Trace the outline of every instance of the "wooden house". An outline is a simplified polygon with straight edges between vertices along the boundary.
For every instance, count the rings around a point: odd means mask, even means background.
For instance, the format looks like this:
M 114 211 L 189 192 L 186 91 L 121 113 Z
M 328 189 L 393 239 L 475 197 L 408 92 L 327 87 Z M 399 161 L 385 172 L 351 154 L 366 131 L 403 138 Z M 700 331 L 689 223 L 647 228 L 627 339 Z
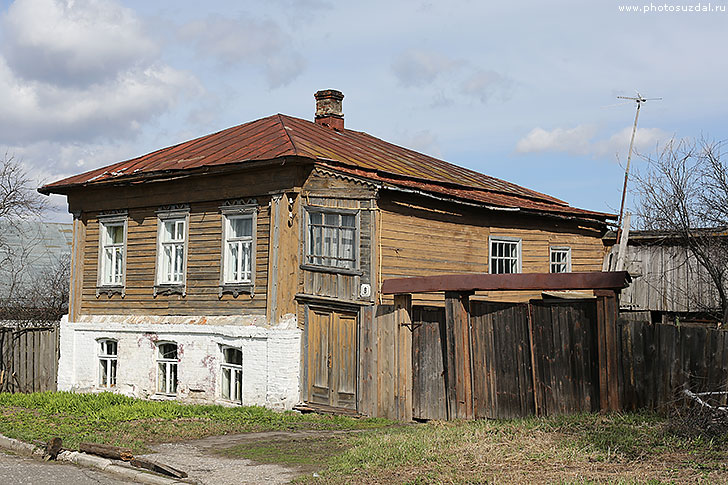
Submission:
M 62 325 L 59 389 L 95 390 L 112 388 L 136 396 L 265 405 L 285 409 L 303 403 L 310 407 L 393 417 L 402 393 L 396 390 L 409 378 L 399 363 L 409 352 L 391 318 L 392 297 L 381 294 L 382 282 L 388 278 L 456 273 L 492 273 L 600 271 L 604 254 L 602 238 L 611 215 L 572 207 L 564 201 L 388 143 L 369 134 L 344 128 L 341 92 L 317 91 L 315 122 L 277 114 L 47 185 L 39 191 L 66 195 L 74 220 L 73 261 L 69 317 Z M 479 296 L 496 299 L 503 295 L 492 294 Z

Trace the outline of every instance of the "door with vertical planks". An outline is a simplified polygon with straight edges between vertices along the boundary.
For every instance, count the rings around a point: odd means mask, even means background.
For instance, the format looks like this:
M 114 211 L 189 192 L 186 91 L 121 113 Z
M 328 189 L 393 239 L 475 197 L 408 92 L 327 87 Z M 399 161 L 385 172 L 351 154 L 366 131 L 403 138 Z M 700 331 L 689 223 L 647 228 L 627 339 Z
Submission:
M 306 332 L 307 354 L 307 370 L 308 402 L 312 404 L 356 410 L 357 375 L 356 369 L 357 333 L 357 313 L 329 309 L 309 308 Z

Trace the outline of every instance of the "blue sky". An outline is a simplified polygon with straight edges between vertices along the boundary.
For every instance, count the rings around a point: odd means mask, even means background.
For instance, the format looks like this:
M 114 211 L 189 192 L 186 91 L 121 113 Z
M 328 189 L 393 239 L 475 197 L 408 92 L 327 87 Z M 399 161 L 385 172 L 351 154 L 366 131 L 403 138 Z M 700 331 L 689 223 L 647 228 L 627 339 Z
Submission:
M 67 0 L 0 0 L 0 149 L 21 160 L 39 182 L 48 182 L 278 112 L 312 120 L 315 90 L 331 88 L 343 91 L 346 126 L 563 199 L 575 206 L 602 211 L 617 210 L 635 105 L 615 106 L 618 94 L 632 96 L 637 88 L 646 97 L 663 97 L 642 108 L 636 147 L 647 154 L 672 136 L 725 139 L 728 122 L 728 62 L 726 54 L 728 12 L 666 12 L 677 5 L 708 5 L 696 2 L 651 4 L 663 12 L 619 12 L 620 1 L 491 2 L 454 0 L 448 2 L 285 0 L 243 2 Z M 48 218 L 68 221 L 63 199 L 52 199 L 59 211 Z

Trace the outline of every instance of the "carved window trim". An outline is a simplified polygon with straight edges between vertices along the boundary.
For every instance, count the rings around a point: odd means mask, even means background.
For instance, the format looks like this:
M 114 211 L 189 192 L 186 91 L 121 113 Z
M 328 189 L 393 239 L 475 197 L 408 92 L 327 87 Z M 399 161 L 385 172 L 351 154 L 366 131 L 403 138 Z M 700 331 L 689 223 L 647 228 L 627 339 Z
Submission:
M 117 211 L 103 212 L 98 216 L 98 254 L 97 273 L 96 296 L 98 299 L 101 294 L 106 294 L 110 299 L 114 294 L 118 294 L 125 298 L 127 266 L 128 246 L 128 213 L 124 210 Z M 104 282 L 104 274 L 106 267 L 104 261 L 104 238 L 105 227 L 108 225 L 119 225 L 123 225 L 122 266 L 122 282 L 118 284 Z
M 188 204 L 174 204 L 160 207 L 156 212 L 157 216 L 157 232 L 155 266 L 155 281 L 153 294 L 155 297 L 159 295 L 169 295 L 178 294 L 186 297 L 186 289 L 187 271 L 189 255 L 189 236 L 190 232 L 189 223 L 190 208 Z M 184 226 L 183 257 L 182 266 L 182 282 L 168 282 L 162 279 L 161 275 L 163 266 L 162 264 L 163 252 L 163 235 L 164 223 L 172 220 L 184 220 Z
M 257 232 L 257 221 L 258 207 L 257 200 L 253 199 L 238 199 L 225 201 L 220 207 L 221 217 L 221 244 L 219 294 L 219 299 L 226 293 L 231 294 L 236 298 L 241 294 L 248 294 L 252 297 L 255 292 Z M 236 217 L 250 217 L 252 220 L 252 226 L 251 231 L 252 237 L 250 251 L 251 276 L 249 282 L 244 281 L 242 282 L 226 281 L 225 277 L 228 261 L 227 249 L 228 237 L 228 223 L 230 219 Z

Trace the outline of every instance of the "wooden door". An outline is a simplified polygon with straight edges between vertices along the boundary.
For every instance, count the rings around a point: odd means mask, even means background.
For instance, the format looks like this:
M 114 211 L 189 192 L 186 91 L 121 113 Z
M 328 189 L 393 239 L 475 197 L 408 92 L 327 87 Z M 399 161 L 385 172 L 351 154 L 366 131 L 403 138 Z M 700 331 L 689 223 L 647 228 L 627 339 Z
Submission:
M 356 370 L 357 332 L 357 313 L 325 309 L 309 308 L 306 333 L 307 349 L 307 363 L 308 401 L 312 404 L 356 410 L 357 374 Z

